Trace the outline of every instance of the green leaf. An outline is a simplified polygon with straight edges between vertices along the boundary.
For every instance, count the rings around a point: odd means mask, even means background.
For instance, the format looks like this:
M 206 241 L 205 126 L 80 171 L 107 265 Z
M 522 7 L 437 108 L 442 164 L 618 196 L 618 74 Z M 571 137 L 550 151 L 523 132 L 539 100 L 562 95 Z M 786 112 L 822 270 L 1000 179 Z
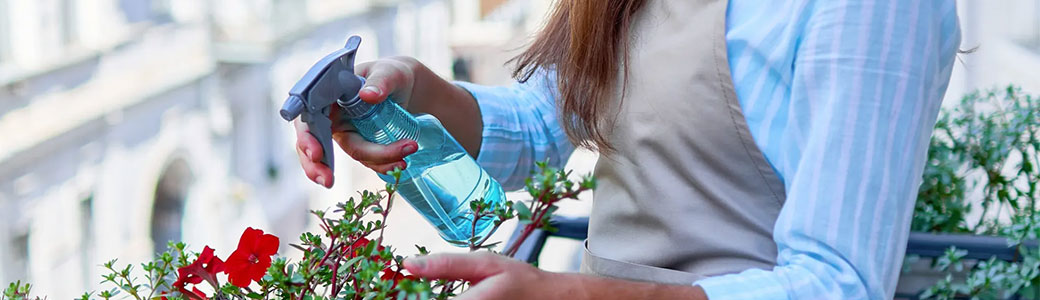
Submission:
M 550 205 L 544 215 L 545 220 L 548 221 L 555 211 L 556 211 L 560 208 L 556 205 Z
M 415 245 L 420 255 L 426 255 L 430 253 L 427 249 L 427 248 L 423 246 Z
M 514 202 L 513 208 L 516 212 L 517 217 L 521 220 L 531 220 L 532 216 L 532 212 L 530 210 L 525 204 L 524 202 L 519 201 L 515 203 Z

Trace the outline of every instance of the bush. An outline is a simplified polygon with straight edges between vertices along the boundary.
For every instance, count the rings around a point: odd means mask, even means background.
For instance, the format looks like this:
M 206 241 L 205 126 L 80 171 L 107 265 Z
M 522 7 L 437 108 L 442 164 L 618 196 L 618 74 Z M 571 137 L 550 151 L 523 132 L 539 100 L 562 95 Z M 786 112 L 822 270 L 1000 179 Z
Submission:
M 1023 93 L 1018 87 L 1010 86 L 1005 89 L 970 93 L 953 109 L 943 110 L 936 124 L 913 217 L 912 230 L 926 232 L 945 232 L 996 235 L 1008 237 L 1009 246 L 1018 249 L 1019 257 L 1013 261 L 989 260 L 974 262 L 963 281 L 952 275 L 965 269 L 963 258 L 967 252 L 952 247 L 942 256 L 932 262 L 937 271 L 946 272 L 946 277 L 923 294 L 923 298 L 941 298 L 968 297 L 985 299 L 1004 298 L 1014 295 L 1036 300 L 1040 294 L 1040 253 L 1021 244 L 1026 240 L 1036 239 L 1040 231 L 1040 217 L 1037 213 L 1040 156 L 1040 99 Z M 968 219 L 971 212 L 978 212 L 978 220 Z

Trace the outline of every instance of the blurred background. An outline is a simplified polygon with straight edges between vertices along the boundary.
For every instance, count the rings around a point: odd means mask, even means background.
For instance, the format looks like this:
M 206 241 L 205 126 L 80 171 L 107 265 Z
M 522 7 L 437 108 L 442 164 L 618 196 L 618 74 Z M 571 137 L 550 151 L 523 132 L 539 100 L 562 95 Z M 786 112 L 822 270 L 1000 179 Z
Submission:
M 34 293 L 64 300 L 97 288 L 102 262 L 119 257 L 121 263 L 140 263 L 164 248 L 167 240 L 182 240 L 198 251 L 204 244 L 216 248 L 218 256 L 225 257 L 233 250 L 244 227 L 253 226 L 278 235 L 283 240 L 282 254 L 295 255 L 284 243 L 296 241 L 300 232 L 316 229 L 307 210 L 327 208 L 354 195 L 356 190 L 382 188 L 382 183 L 369 171 L 337 152 L 336 186 L 327 190 L 309 182 L 298 166 L 292 128 L 276 114 L 291 85 L 318 59 L 342 46 L 348 35 L 363 36 L 359 62 L 392 55 L 415 56 L 443 77 L 492 85 L 511 83 L 505 63 L 539 27 L 553 1 L 539 0 L 0 0 L 0 283 L 26 279 L 34 284 Z M 967 91 L 1015 83 L 1031 94 L 1040 93 L 1040 0 L 974 1 L 958 1 L 963 33 L 962 49 L 978 48 L 974 54 L 962 55 L 947 94 L 947 105 Z M 413 244 L 425 245 L 435 251 L 461 251 L 445 244 L 408 205 L 396 205 L 386 236 L 403 254 L 415 253 Z M 549 241 L 540 266 L 555 271 L 576 270 L 578 242 Z M 591 171 L 596 155 L 579 151 L 567 165 L 579 174 Z M 592 195 L 563 205 L 561 215 L 587 215 Z M 494 239 L 505 240 L 513 229 L 511 224 L 500 229 Z

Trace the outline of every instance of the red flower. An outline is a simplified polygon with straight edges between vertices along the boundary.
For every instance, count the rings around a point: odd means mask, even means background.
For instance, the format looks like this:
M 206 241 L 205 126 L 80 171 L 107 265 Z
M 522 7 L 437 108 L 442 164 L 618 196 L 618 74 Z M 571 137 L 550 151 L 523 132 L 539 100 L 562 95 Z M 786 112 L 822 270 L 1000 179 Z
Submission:
M 399 268 L 396 272 L 392 267 L 387 267 L 382 271 L 383 273 L 380 277 L 381 280 L 386 281 L 392 281 L 391 289 L 396 288 L 399 282 L 406 279 L 416 281 L 420 280 L 416 276 L 412 275 L 404 275 Z M 399 291 L 394 293 L 391 298 L 394 299 L 398 298 L 397 294 L 401 292 Z
M 276 236 L 269 234 L 264 234 L 263 230 L 255 229 L 250 227 L 245 230 L 240 239 L 238 247 L 227 259 L 227 273 L 230 281 L 233 285 L 244 288 L 248 286 L 252 281 L 259 281 L 266 273 L 271 264 L 271 257 L 277 252 L 279 245 L 279 240 Z
M 418 280 L 418 277 L 411 275 L 405 275 L 400 271 L 394 271 L 392 267 L 388 267 L 383 270 L 383 275 L 379 278 L 382 280 L 391 280 L 394 282 L 393 286 L 396 286 L 400 281 L 405 279 L 414 280 Z
M 351 252 L 348 255 L 349 258 L 353 258 L 358 256 L 365 247 L 367 247 L 370 242 L 367 238 L 362 237 L 350 245 L 344 245 L 343 248 L 349 248 Z M 378 253 L 371 256 L 370 260 L 377 262 L 384 260 Z M 375 250 L 378 251 L 382 251 L 386 248 L 382 245 L 378 245 Z M 390 266 L 391 262 L 390 260 L 385 260 L 384 262 L 386 266 Z
M 196 296 L 202 299 L 209 299 L 207 295 L 203 292 L 195 287 L 192 288 L 192 293 Z
M 178 269 L 178 278 L 173 285 L 179 292 L 186 296 L 194 298 L 192 294 L 202 299 L 207 299 L 206 295 L 193 286 L 193 291 L 188 292 L 187 287 L 188 283 L 194 285 L 200 283 L 204 280 L 215 287 L 219 286 L 215 276 L 219 272 L 224 271 L 226 265 L 219 258 L 214 256 L 214 250 L 206 245 L 203 251 L 193 263 Z
M 350 245 L 344 247 L 348 247 L 353 250 L 349 256 L 352 258 L 357 256 L 370 242 L 367 238 L 362 237 Z M 378 245 L 376 250 L 381 251 L 385 249 L 382 245 Z

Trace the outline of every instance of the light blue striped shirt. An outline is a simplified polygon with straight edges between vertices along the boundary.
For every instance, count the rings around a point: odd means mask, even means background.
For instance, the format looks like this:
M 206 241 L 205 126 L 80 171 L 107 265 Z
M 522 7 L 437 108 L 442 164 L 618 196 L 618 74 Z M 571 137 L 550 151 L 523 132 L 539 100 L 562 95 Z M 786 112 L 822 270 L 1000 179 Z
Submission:
M 708 278 L 695 283 L 705 290 L 710 299 L 887 299 L 893 296 L 905 250 L 911 216 L 931 130 L 947 86 L 960 38 L 955 1 L 937 0 L 818 1 L 806 0 L 730 0 L 726 38 L 735 88 L 752 136 L 785 184 L 787 198 L 772 233 L 778 247 L 777 265 L 771 270 L 752 269 L 740 273 Z M 508 188 L 520 188 L 535 162 L 547 158 L 558 164 L 564 162 L 573 150 L 557 119 L 550 74 L 510 87 L 490 87 L 460 83 L 477 98 L 485 127 L 478 163 Z

